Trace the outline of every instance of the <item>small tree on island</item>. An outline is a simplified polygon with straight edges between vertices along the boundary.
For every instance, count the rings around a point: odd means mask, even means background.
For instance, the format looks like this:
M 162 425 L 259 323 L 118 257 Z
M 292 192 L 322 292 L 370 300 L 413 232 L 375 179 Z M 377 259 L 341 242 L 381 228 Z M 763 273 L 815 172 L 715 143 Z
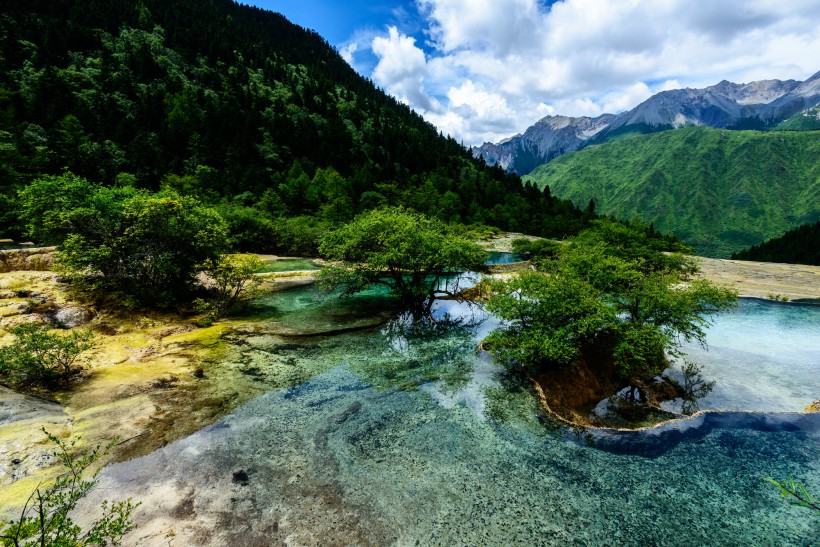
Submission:
M 211 288 L 212 296 L 209 301 L 199 299 L 195 302 L 201 310 L 206 312 L 209 320 L 223 317 L 240 301 L 251 297 L 255 294 L 261 282 L 254 274 L 260 270 L 264 264 L 256 254 L 231 254 L 221 256 L 216 259 L 209 259 L 203 264 L 204 271 L 212 282 Z
M 417 315 L 428 314 L 434 297 L 453 293 L 446 287 L 445 278 L 458 272 L 481 269 L 487 253 L 471 239 L 459 232 L 453 227 L 410 210 L 398 207 L 385 207 L 361 214 L 350 223 L 325 235 L 321 240 L 320 253 L 335 263 L 320 272 L 319 284 L 326 291 L 338 291 L 341 296 L 352 295 L 375 285 L 385 286 Z
M 492 333 L 485 344 L 493 355 L 505 363 L 523 366 L 536 373 L 549 368 L 569 366 L 581 359 L 596 359 L 616 368 L 622 377 L 638 379 L 659 374 L 668 364 L 666 355 L 677 355 L 682 340 L 704 341 L 708 316 L 735 306 L 737 295 L 735 291 L 718 287 L 706 281 L 692 278 L 697 267 L 691 259 L 679 253 L 664 253 L 662 241 L 653 241 L 638 229 L 608 221 L 595 221 L 595 226 L 562 249 L 559 257 L 548 263 L 545 272 L 523 272 L 511 280 L 495 283 L 487 308 L 506 321 L 506 326 Z

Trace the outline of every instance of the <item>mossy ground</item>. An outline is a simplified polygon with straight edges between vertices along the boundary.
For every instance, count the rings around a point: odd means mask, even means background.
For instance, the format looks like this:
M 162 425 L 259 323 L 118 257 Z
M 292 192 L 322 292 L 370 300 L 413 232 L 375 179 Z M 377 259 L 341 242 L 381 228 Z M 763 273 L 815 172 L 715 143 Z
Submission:
M 95 347 L 83 357 L 86 363 L 84 370 L 71 384 L 56 392 L 37 391 L 36 396 L 54 400 L 55 404 L 7 391 L 0 394 L 0 475 L 0 515 L 12 516 L 38 484 L 53 478 L 60 469 L 41 427 L 63 439 L 81 436 L 83 445 L 107 444 L 117 437 L 119 443 L 97 464 L 102 465 L 147 454 L 166 444 L 199 430 L 250 399 L 270 389 L 301 382 L 316 371 L 280 364 L 286 370 L 261 376 L 248 373 L 254 357 L 233 333 L 254 328 L 255 317 L 224 320 L 206 328 L 196 327 L 190 318 L 153 312 L 145 314 L 114 309 L 106 310 L 97 309 L 91 322 L 83 327 L 94 331 Z M 10 343 L 14 337 L 7 330 L 20 321 L 49 320 L 46 316 L 32 313 L 40 302 L 48 302 L 52 308 L 76 304 L 65 286 L 53 272 L 26 272 L 0 273 L 0 343 Z M 267 276 L 265 286 L 270 291 L 301 284 L 299 279 L 289 277 L 284 283 Z

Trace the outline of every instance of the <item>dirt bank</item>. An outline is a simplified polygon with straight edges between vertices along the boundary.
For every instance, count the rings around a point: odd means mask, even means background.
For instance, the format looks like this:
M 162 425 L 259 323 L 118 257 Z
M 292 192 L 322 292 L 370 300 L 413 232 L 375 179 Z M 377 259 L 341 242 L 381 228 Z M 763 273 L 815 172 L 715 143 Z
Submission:
M 820 300 L 820 266 L 814 266 L 719 259 L 697 257 L 702 277 L 724 286 L 736 288 L 742 296 L 769 299 L 778 297 L 790 300 Z

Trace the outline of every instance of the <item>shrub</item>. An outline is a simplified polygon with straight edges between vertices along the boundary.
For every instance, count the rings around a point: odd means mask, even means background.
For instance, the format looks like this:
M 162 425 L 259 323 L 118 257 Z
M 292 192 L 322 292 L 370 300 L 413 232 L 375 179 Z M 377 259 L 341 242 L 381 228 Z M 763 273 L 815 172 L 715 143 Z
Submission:
M 79 360 L 81 354 L 94 346 L 91 331 L 73 331 L 68 334 L 52 332 L 48 325 L 37 325 L 27 324 L 15 327 L 10 331 L 17 339 L 10 345 L 0 348 L 0 377 L 14 385 L 24 385 L 39 384 L 52 387 L 64 382 L 80 369 Z
M 215 319 L 223 316 L 240 300 L 251 295 L 261 282 L 253 275 L 262 268 L 263 263 L 256 254 L 231 254 L 207 261 L 204 266 L 205 273 L 209 275 L 214 283 L 213 290 L 213 298 L 205 306 L 200 300 L 199 308 L 209 314 L 208 319 Z

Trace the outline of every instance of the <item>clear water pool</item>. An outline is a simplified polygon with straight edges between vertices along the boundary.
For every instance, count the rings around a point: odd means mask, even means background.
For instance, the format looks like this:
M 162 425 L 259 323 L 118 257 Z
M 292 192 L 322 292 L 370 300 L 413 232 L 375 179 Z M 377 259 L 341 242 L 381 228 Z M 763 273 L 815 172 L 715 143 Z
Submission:
M 365 331 L 311 339 L 311 349 L 296 354 L 300 360 L 323 360 L 324 371 L 306 382 L 262 395 L 210 427 L 147 456 L 105 468 L 90 504 L 102 497 L 131 496 L 143 502 L 137 516 L 140 526 L 127 543 L 167 541 L 169 528 L 181 544 L 544 545 L 810 545 L 820 537 L 820 520 L 808 510 L 788 507 L 761 477 L 798 478 L 815 493 L 820 491 L 820 414 L 710 413 L 649 431 L 616 433 L 568 431 L 540 424 L 531 394 L 524 390 L 509 392 L 488 357 L 476 351 L 476 344 L 495 324 L 481 309 L 446 301 L 436 307 L 436 324 L 422 328 L 401 317 Z M 268 305 L 304 315 L 283 314 L 270 328 L 279 329 L 296 316 L 296 326 L 328 312 L 299 289 Z M 743 303 L 740 313 L 725 320 L 749 328 L 743 313 L 764 317 L 766 325 L 814 324 L 815 316 L 792 318 L 793 310 L 767 304 Z M 743 344 L 726 334 L 726 346 L 745 350 L 767 330 L 759 327 Z M 233 472 L 245 470 L 248 481 L 236 481 Z M 791 346 L 803 341 L 773 336 Z M 777 379 L 780 391 L 791 389 Z M 749 366 L 747 377 L 760 370 Z
M 820 307 L 814 306 L 776 303 L 752 299 L 741 299 L 737 310 L 717 316 L 707 332 L 705 349 L 694 342 L 685 344 L 686 359 L 702 366 L 704 378 L 716 381 L 713 392 L 698 402 L 701 409 L 776 411 L 801 411 L 809 404 L 820 397 Z M 680 378 L 680 362 L 667 373 L 673 377 Z
M 485 261 L 485 265 L 497 265 L 510 264 L 525 261 L 529 259 L 528 255 L 518 253 L 500 252 L 489 252 L 489 258 Z
M 322 269 L 313 260 L 302 258 L 276 258 L 263 261 L 265 266 L 256 273 L 288 272 L 289 271 L 312 271 Z

